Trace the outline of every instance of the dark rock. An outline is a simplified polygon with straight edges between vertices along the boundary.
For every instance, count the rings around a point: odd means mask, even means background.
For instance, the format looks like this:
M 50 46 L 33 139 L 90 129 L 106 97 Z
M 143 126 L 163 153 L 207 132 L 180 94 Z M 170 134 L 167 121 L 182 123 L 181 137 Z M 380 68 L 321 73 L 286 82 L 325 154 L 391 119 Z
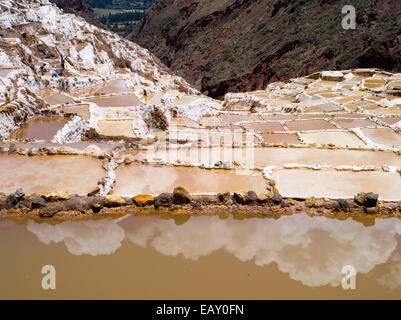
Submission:
M 246 202 L 246 200 L 245 193 L 241 191 L 239 192 L 234 192 L 233 197 L 236 202 L 240 204 L 245 204 Z
M 161 206 L 165 206 L 166 207 L 171 205 L 172 203 L 172 194 L 168 193 L 163 193 L 155 197 L 154 205 L 156 209 L 157 208 Z
M 15 142 L 12 142 L 9 147 L 8 153 L 11 154 L 16 152 L 17 151 L 16 144 Z
M 110 155 L 106 154 L 103 154 L 99 156 L 99 159 L 106 159 L 110 161 L 112 158 Z
M 365 195 L 364 206 L 367 207 L 375 207 L 377 204 L 378 199 L 379 195 L 375 193 L 370 192 Z
M 282 201 L 282 197 L 279 193 L 275 193 L 272 198 L 273 203 L 277 205 L 281 203 Z
M 339 207 L 344 210 L 347 209 L 351 208 L 350 207 L 350 206 L 347 200 L 343 199 L 339 199 L 338 202 Z
M 221 202 L 225 202 L 229 199 L 230 195 L 230 193 L 228 192 L 224 193 L 220 193 L 218 194 L 218 198 Z
M 102 208 L 103 208 L 103 204 L 101 203 L 92 203 L 91 205 L 91 209 L 93 212 L 94 213 L 99 213 Z
M 269 197 L 267 195 L 263 194 L 262 195 L 258 195 L 257 200 L 258 203 L 260 204 L 264 204 L 268 202 L 269 201 Z
M 23 189 L 20 188 L 16 190 L 15 195 L 16 199 L 19 201 L 20 201 L 24 198 L 25 194 L 23 190 Z
M 257 192 L 252 191 L 248 191 L 245 196 L 245 200 L 247 204 L 250 204 L 256 202 L 258 197 L 256 193 Z
M 19 201 L 17 199 L 15 195 L 16 194 L 10 194 L 6 199 L 6 206 L 10 208 L 11 207 L 13 207 L 18 204 Z
M 46 200 L 42 197 L 41 196 L 34 198 L 32 201 L 32 209 L 44 207 L 46 206 Z
M 175 188 L 173 192 L 173 203 L 176 204 L 186 204 L 191 202 L 191 197 L 189 193 L 184 187 L 180 186 L 179 186 Z

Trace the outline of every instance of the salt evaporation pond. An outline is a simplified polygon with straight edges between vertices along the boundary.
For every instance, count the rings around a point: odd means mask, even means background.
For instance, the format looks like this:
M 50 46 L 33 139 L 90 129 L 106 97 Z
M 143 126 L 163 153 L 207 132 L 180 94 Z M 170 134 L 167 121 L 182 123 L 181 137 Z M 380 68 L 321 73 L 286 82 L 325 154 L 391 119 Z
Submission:
M 42 140 L 49 141 L 53 139 L 56 134 L 58 130 L 62 129 L 69 119 L 60 117 L 42 117 L 30 119 L 26 122 L 17 130 L 11 135 L 11 139 L 27 139 Z
M 311 218 L 304 214 L 275 218 L 253 218 L 238 220 L 233 217 L 203 216 L 164 216 L 162 220 L 156 216 L 128 216 L 114 220 L 68 221 L 56 224 L 40 223 L 30 220 L 3 219 L 0 223 L 1 285 L 0 299 L 218 299 L 399 299 L 401 295 L 400 259 L 401 255 L 401 221 L 397 219 L 380 219 L 368 218 L 362 221 L 329 219 L 321 217 Z M 42 290 L 42 266 L 51 264 L 56 270 L 56 290 Z M 345 290 L 341 287 L 342 269 L 346 265 L 353 265 L 356 271 L 356 290 Z

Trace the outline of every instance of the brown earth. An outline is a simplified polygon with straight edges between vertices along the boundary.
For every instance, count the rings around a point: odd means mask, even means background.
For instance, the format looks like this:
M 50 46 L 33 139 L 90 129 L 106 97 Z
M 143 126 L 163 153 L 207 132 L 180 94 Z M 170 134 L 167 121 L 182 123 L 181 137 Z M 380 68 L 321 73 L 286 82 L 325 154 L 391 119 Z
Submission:
M 222 97 L 225 93 L 264 89 L 268 83 L 310 74 L 318 70 L 333 70 L 370 67 L 375 67 L 390 71 L 397 72 L 401 70 L 401 2 L 397 0 L 361 0 L 355 1 L 337 0 L 256 0 L 158 0 L 147 12 L 142 21 L 127 38 L 149 49 L 169 67 L 190 82 L 199 89 L 213 97 Z M 343 5 L 352 5 L 356 8 L 357 20 L 356 30 L 344 30 L 340 24 L 344 16 L 341 12 Z

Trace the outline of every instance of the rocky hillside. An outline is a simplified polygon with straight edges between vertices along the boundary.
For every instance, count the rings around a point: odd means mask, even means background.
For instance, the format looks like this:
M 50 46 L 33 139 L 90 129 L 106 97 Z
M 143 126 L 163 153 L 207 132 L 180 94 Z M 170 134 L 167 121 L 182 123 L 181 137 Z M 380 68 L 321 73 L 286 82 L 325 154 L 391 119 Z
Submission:
M 130 92 L 140 98 L 155 93 L 163 94 L 169 90 L 198 94 L 183 79 L 170 75 L 169 71 L 157 58 L 141 47 L 113 33 L 89 24 L 83 19 L 72 14 L 66 14 L 47 0 L 32 0 L 28 3 L 22 0 L 0 1 L 0 130 L 0 139 L 8 137 L 11 131 L 49 105 L 36 93 L 45 90 L 52 92 L 67 92 L 119 79 L 125 82 Z M 52 77 L 52 71 L 59 71 L 61 55 L 65 58 L 65 68 L 63 77 Z M 39 66 L 45 63 L 49 72 L 42 75 L 39 71 Z
M 401 2 L 397 0 L 329 0 L 255 0 L 158 0 L 147 12 L 141 24 L 129 35 L 129 39 L 149 49 L 166 64 L 201 90 L 214 97 L 220 97 L 229 91 L 246 91 L 264 88 L 271 82 L 309 74 L 317 70 L 332 69 L 346 69 L 358 67 L 376 67 L 391 71 L 401 71 Z M 350 3 L 357 9 L 357 30 L 342 30 L 341 22 L 344 16 L 341 12 L 342 7 Z
M 99 19 L 95 16 L 91 3 L 87 0 L 50 0 L 50 2 L 54 3 L 60 8 L 64 10 L 64 12 L 68 13 L 72 13 L 81 16 L 90 23 L 96 25 L 100 26 L 100 22 Z

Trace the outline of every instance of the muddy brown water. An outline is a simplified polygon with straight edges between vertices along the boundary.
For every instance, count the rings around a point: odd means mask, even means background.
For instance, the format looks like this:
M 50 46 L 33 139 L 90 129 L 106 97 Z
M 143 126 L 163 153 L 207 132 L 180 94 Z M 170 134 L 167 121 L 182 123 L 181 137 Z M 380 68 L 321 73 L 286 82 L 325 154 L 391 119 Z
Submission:
M 69 118 L 57 117 L 48 117 L 44 118 L 35 118 L 31 119 L 26 122 L 18 129 L 11 135 L 11 139 L 29 139 L 42 140 L 49 141 L 53 139 L 56 134 L 58 130 L 62 129 L 66 123 L 70 120 Z
M 22 221 L 12 221 L 7 219 L 0 221 L 0 280 L 1 286 L 0 299 L 272 299 L 401 299 L 401 221 L 397 219 L 381 219 L 367 218 L 361 223 L 349 218 L 343 221 L 298 214 L 277 219 L 267 218 L 251 218 L 239 220 L 231 215 L 225 218 L 214 216 L 173 217 L 141 216 L 131 215 L 115 220 L 68 221 L 56 224 L 38 223 L 32 220 Z M 53 265 L 56 271 L 56 290 L 43 290 L 41 284 L 43 276 L 41 270 L 44 265 Z M 355 290 L 346 290 L 341 287 L 342 269 L 347 264 L 356 268 Z

